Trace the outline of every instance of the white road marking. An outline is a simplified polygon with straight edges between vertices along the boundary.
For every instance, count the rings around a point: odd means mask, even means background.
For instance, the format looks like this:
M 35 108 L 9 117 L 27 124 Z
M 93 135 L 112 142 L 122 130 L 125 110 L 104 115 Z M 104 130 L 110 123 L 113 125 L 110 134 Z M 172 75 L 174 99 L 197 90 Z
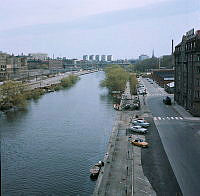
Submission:
M 181 117 L 153 117 L 153 120 L 156 120 L 154 121 L 159 120 L 183 120 L 183 118 Z

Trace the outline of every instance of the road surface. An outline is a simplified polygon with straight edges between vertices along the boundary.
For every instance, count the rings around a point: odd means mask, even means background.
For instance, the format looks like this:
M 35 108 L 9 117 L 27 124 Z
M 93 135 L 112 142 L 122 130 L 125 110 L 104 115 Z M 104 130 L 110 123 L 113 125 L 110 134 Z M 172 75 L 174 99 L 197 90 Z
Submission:
M 144 78 L 141 80 L 147 90 L 148 94 L 146 98 L 147 105 L 148 105 L 151 112 L 165 150 L 173 170 L 183 194 L 183 195 L 188 196 L 200 196 L 200 187 L 199 183 L 200 173 L 200 121 L 194 120 L 188 120 L 182 115 L 177 112 L 174 107 L 163 104 L 162 99 L 168 94 L 154 82 L 152 84 Z

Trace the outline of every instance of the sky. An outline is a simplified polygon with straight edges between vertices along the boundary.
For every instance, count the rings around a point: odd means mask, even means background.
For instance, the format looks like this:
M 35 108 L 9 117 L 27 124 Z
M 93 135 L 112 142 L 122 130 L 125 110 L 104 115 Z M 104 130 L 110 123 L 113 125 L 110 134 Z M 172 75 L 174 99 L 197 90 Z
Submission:
M 175 46 L 181 41 L 182 35 L 191 29 L 200 30 L 200 0 L 97 0 L 4 0 L 0 0 L 0 51 L 17 54 L 26 54 L 35 52 L 48 53 L 49 57 L 55 56 L 81 59 L 84 54 L 104 55 L 112 54 L 114 59 L 135 58 L 142 54 L 152 55 L 153 48 L 156 57 L 171 53 L 171 41 L 173 38 Z

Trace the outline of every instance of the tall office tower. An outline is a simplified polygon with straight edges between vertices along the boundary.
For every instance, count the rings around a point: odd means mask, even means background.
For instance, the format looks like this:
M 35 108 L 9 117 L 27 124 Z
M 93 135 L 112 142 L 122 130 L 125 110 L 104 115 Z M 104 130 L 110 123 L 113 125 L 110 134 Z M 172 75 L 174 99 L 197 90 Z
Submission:
M 94 60 L 94 55 L 89 55 L 89 60 L 92 61 Z
M 107 55 L 107 61 L 112 61 L 112 55 Z
M 101 61 L 106 61 L 106 55 L 101 55 Z
M 88 60 L 88 55 L 83 55 L 83 60 L 86 61 Z
M 100 60 L 100 56 L 98 55 L 96 55 L 95 58 L 96 61 L 99 61 Z

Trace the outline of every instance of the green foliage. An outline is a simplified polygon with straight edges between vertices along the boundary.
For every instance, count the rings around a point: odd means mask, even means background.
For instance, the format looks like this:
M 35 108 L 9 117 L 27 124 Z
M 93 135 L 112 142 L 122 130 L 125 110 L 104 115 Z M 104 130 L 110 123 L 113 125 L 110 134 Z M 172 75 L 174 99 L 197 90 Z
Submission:
M 24 107 L 26 104 L 26 99 L 23 95 L 24 91 L 24 87 L 20 83 L 9 81 L 0 86 L 0 93 L 0 108 L 1 110 L 5 110 L 11 108 L 15 106 Z
M 76 83 L 76 81 L 80 78 L 77 76 L 71 75 L 67 77 L 63 79 L 62 79 L 60 84 L 54 84 L 47 88 L 39 88 L 31 90 L 29 90 L 25 89 L 23 85 L 21 83 L 13 82 L 7 82 L 4 84 L 0 86 L 0 110 L 6 110 L 15 107 L 25 107 L 26 105 L 26 100 L 33 99 L 37 99 L 50 90 L 56 91 L 66 87 L 69 87 Z
M 132 95 L 137 95 L 137 90 L 136 86 L 138 82 L 136 76 L 137 75 L 133 73 L 129 75 L 131 76 L 129 78 L 130 86 L 130 90 Z
M 163 67 L 167 68 L 168 69 L 172 69 L 173 67 L 172 59 L 172 55 L 164 55 L 160 60 L 160 66 Z
M 24 95 L 26 99 L 38 99 L 45 93 L 44 89 L 38 88 L 37 89 L 31 90 L 24 92 Z
M 141 73 L 142 72 L 146 72 L 152 69 L 158 69 L 159 67 L 159 58 L 153 57 L 155 58 L 152 58 L 146 59 L 142 61 L 138 61 L 134 64 L 128 66 L 128 71 L 133 72 Z M 160 59 L 160 67 L 168 68 L 169 69 L 173 68 L 172 57 L 172 55 L 165 55 L 161 58 Z
M 134 71 L 139 72 L 145 72 L 152 69 L 158 69 L 159 63 L 159 62 L 158 58 L 148 58 L 150 59 L 146 59 L 142 61 L 138 61 L 134 66 Z
M 129 74 L 122 68 L 119 66 L 112 65 L 112 66 L 105 69 L 105 75 L 106 73 L 105 79 L 101 82 L 101 86 L 103 87 L 107 87 L 111 93 L 112 90 L 113 91 L 124 91 L 126 83 L 127 82 L 129 78 Z
M 65 87 L 69 87 L 76 83 L 77 79 L 78 81 L 78 76 L 73 75 L 69 75 L 68 77 L 62 79 L 61 82 L 61 86 Z

